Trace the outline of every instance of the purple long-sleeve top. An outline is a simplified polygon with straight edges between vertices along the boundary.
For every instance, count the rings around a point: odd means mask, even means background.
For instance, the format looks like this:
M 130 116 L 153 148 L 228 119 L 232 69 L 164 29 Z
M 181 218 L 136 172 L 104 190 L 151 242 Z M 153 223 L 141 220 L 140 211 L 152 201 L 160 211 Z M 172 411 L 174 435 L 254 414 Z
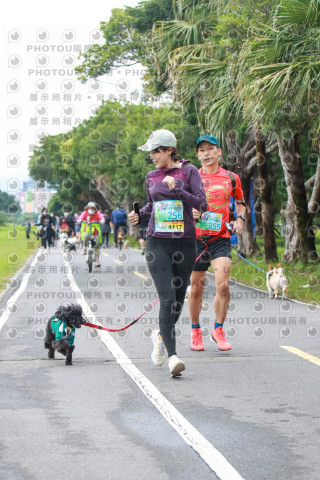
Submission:
M 146 237 L 175 238 L 196 238 L 195 222 L 192 212 L 192 207 L 201 212 L 207 211 L 207 205 L 206 196 L 200 175 L 198 169 L 194 166 L 190 164 L 188 160 L 183 159 L 181 168 L 161 168 L 153 170 L 147 173 L 146 177 L 147 203 L 140 211 L 141 221 L 149 219 L 149 222 L 146 233 Z M 184 227 L 183 232 L 176 233 L 168 232 L 155 232 L 155 207 L 154 202 L 163 201 L 165 200 L 178 200 L 182 201 L 183 207 L 183 219 Z M 171 191 L 167 184 L 163 184 L 163 179 L 167 176 L 175 177 L 176 185 Z

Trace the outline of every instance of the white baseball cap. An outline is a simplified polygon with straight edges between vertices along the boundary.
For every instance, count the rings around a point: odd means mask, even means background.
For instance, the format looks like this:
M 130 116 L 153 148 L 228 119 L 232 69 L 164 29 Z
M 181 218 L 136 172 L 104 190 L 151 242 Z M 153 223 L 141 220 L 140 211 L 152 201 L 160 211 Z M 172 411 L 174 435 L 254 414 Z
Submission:
M 165 129 L 160 129 L 162 130 L 157 130 L 151 133 L 146 143 L 136 149 L 143 151 L 149 152 L 161 146 L 167 147 L 171 147 L 176 148 L 177 144 L 177 140 L 174 134 L 170 131 Z

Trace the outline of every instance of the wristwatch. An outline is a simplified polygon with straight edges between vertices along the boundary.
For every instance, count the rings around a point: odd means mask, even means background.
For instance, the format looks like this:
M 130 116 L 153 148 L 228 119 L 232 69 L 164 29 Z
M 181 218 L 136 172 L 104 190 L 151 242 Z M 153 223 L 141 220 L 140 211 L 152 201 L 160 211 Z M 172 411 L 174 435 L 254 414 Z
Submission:
M 246 219 L 246 218 L 242 215 L 238 215 L 238 218 L 241 218 L 245 223 Z

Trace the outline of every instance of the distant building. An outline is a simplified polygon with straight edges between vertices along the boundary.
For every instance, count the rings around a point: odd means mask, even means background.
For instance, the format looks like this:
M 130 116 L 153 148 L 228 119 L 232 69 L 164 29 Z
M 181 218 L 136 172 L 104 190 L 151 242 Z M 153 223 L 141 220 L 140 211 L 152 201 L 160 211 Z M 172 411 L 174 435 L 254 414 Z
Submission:
M 33 180 L 29 179 L 31 180 L 23 181 L 22 184 L 22 190 L 25 191 L 38 188 L 37 187 L 37 183 Z
M 41 189 L 31 188 L 24 191 L 19 191 L 16 195 L 16 199 L 20 205 L 22 213 L 35 213 L 39 214 L 45 206 L 46 208 L 50 200 L 57 192 L 56 190 L 46 189 Z M 28 181 L 23 183 L 29 183 Z

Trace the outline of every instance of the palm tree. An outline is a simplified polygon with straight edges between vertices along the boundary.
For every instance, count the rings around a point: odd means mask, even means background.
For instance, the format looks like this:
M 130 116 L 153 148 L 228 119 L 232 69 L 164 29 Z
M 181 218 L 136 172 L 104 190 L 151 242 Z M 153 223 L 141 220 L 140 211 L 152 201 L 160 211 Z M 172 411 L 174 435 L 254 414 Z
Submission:
M 167 60 L 168 87 L 172 90 L 174 98 L 186 105 L 194 103 L 200 130 L 214 132 L 227 146 L 229 167 L 240 175 L 248 206 L 250 202 L 250 179 L 255 173 L 257 160 L 261 155 L 256 157 L 256 149 L 265 139 L 260 136 L 258 143 L 254 128 L 248 128 L 248 121 L 244 119 L 240 105 L 242 101 L 237 91 L 237 87 L 244 72 L 243 64 L 239 63 L 239 52 L 247 32 L 246 22 L 243 16 L 232 13 L 235 26 L 226 28 L 223 32 L 219 23 L 224 13 L 228 12 L 228 2 L 207 2 L 200 0 L 184 8 L 184 2 L 178 2 L 176 20 L 159 23 L 154 35 L 155 50 L 160 61 Z M 246 226 L 243 233 L 241 249 L 249 254 L 259 250 L 251 228 L 249 211 Z M 264 249 L 269 259 L 277 257 L 273 226 L 273 217 L 271 217 L 272 228 L 267 229 L 271 241 L 266 234 L 267 244 L 272 246 Z M 262 149 L 269 153 L 270 145 Z M 271 208 L 264 208 L 263 212 L 271 212 Z M 267 199 L 265 194 L 261 200 Z
M 288 197 L 287 206 L 281 212 L 285 219 L 287 230 L 285 259 L 291 261 L 297 253 L 305 264 L 308 260 L 318 260 L 312 226 L 312 221 L 320 201 L 320 168 L 318 164 L 315 184 L 309 205 L 307 199 L 300 152 L 300 134 L 305 127 L 311 129 L 313 145 L 319 150 L 320 140 L 320 116 L 316 115 L 310 118 L 310 106 L 318 104 L 320 92 L 320 62 L 319 57 L 320 33 L 320 3 L 315 0 L 283 0 L 276 11 L 272 24 L 256 30 L 255 34 L 243 47 L 241 58 L 250 67 L 239 88 L 239 95 L 246 100 L 244 113 L 250 124 L 259 113 L 265 128 L 276 132 L 280 157 L 287 185 Z

